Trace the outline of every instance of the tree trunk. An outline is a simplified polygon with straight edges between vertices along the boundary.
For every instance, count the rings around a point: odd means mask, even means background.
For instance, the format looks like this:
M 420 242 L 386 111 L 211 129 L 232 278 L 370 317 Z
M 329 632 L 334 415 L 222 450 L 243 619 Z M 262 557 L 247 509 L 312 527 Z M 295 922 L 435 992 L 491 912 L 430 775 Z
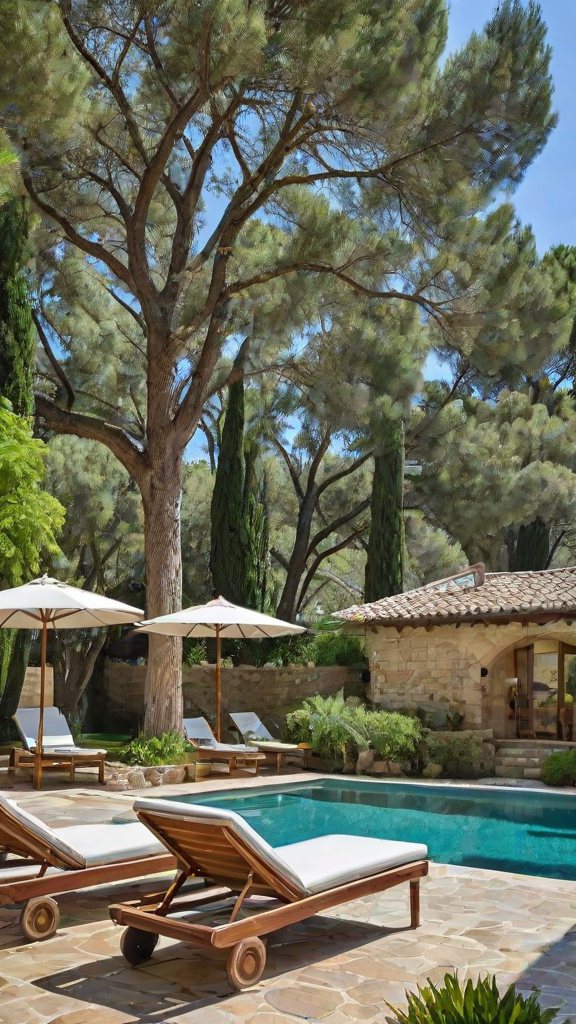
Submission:
M 370 602 L 402 592 L 403 588 L 405 542 L 403 498 L 404 474 L 404 436 L 402 423 L 393 423 L 390 428 L 389 437 L 384 451 L 374 457 L 374 472 L 371 503 L 371 520 L 365 576 L 365 601 Z
M 4 734 L 10 727 L 12 717 L 17 710 L 28 664 L 31 642 L 31 630 L 9 630 L 3 630 L 0 639 L 0 678 L 2 685 L 0 695 L 0 736 Z
M 93 672 L 97 659 L 107 640 L 107 631 L 99 630 L 89 638 L 68 637 L 55 641 L 53 646 L 54 654 L 54 674 L 55 704 L 66 716 L 70 724 L 73 720 L 80 725 L 80 703 Z
M 151 618 L 176 612 L 181 608 L 182 592 L 182 565 L 180 523 L 182 483 L 182 454 L 174 443 L 170 452 L 170 438 L 166 438 L 163 451 L 155 459 L 156 464 L 142 490 L 144 517 L 147 607 L 147 617 Z M 182 667 L 182 639 L 175 637 L 165 637 L 151 632 L 149 636 L 148 665 L 145 686 L 144 733 L 149 736 L 160 735 L 166 732 L 183 732 Z
M 296 536 L 288 566 L 285 583 L 276 613 L 279 618 L 288 622 L 295 621 L 299 587 L 303 575 L 305 571 L 308 557 L 311 531 L 315 505 L 315 501 L 312 497 L 307 495 L 300 508 L 296 530 Z

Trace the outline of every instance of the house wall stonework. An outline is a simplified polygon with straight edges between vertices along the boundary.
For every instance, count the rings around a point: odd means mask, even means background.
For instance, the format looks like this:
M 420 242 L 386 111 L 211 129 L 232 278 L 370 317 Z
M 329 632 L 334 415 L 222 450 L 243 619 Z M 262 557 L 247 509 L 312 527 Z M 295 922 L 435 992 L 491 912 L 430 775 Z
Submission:
M 370 659 L 371 677 L 369 695 L 373 702 L 389 709 L 417 706 L 428 703 L 439 703 L 464 715 L 463 729 L 493 729 L 496 737 L 513 736 L 515 723 L 508 718 L 507 680 L 514 675 L 514 648 L 539 640 L 550 639 L 576 643 L 576 624 L 561 622 L 543 626 L 514 624 L 498 625 L 480 623 L 412 628 L 403 628 L 400 632 L 394 627 L 370 626 L 366 628 L 366 643 Z M 481 668 L 488 669 L 487 675 L 481 676 Z

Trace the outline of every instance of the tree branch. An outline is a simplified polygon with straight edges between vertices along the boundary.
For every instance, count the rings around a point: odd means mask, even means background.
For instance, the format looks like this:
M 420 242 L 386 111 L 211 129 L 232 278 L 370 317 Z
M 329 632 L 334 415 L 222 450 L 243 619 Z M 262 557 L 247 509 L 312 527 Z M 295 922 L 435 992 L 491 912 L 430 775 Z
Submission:
M 67 411 L 70 411 L 75 401 L 75 394 L 69 379 L 57 359 L 53 351 L 37 311 L 32 309 L 32 317 L 43 348 L 50 364 L 67 395 Z
M 338 518 L 319 531 L 312 539 L 309 544 L 307 558 L 312 554 L 319 544 L 343 525 L 347 523 L 369 507 L 370 503 L 369 497 L 359 503 L 352 509 Z
M 147 472 L 147 460 L 145 454 L 122 428 L 115 426 L 95 417 L 62 409 L 43 393 L 36 392 L 35 397 L 36 415 L 44 419 L 49 429 L 58 434 L 73 435 L 97 441 L 107 446 L 140 486 Z

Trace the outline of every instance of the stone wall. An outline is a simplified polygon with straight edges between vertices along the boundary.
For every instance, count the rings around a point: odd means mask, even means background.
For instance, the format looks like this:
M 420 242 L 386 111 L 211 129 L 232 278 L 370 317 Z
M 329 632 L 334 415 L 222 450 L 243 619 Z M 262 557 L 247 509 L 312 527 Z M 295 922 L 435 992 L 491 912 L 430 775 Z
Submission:
M 41 671 L 40 667 L 27 666 L 23 686 L 19 702 L 19 706 L 24 708 L 39 707 L 40 701 L 40 675 Z M 53 706 L 54 702 L 54 683 L 53 670 L 52 666 L 46 666 L 45 687 L 45 706 Z
M 477 623 L 426 628 L 405 628 L 399 632 L 393 627 L 371 627 L 366 630 L 366 642 L 370 657 L 371 680 L 369 698 L 386 708 L 395 709 L 433 703 L 464 714 L 463 728 L 492 728 L 496 737 L 505 737 L 514 733 L 514 723 L 508 720 L 507 680 L 514 675 L 514 648 L 543 640 L 562 640 L 576 644 L 576 626 L 561 622 L 544 626 L 513 624 L 499 625 Z M 487 674 L 481 675 L 481 668 L 487 669 Z
M 346 692 L 360 692 L 361 683 L 357 671 L 336 667 L 322 668 L 312 667 L 256 668 L 249 665 L 222 669 L 222 694 L 223 724 L 229 711 L 254 711 L 264 717 L 285 706 L 312 695 L 335 693 L 344 688 Z M 104 685 L 110 717 L 116 714 L 133 719 L 142 719 L 144 684 L 146 668 L 106 659 L 104 671 Z M 214 666 L 196 666 L 184 669 L 183 684 L 185 713 L 191 717 L 197 714 L 214 714 L 215 708 Z

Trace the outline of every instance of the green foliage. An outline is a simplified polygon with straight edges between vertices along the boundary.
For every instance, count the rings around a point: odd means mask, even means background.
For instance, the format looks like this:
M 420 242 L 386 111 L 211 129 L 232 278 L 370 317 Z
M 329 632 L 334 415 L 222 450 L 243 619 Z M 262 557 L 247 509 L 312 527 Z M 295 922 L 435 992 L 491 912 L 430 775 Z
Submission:
M 42 555 L 55 555 L 58 551 L 55 534 L 64 520 L 64 510 L 58 501 L 40 488 L 44 475 L 45 445 L 39 440 L 33 438 L 31 428 L 27 421 L 15 415 L 4 400 L 0 398 L 0 579 L 10 586 L 16 586 L 37 573 Z
M 558 1009 L 544 1009 L 539 1005 L 537 992 L 527 997 L 517 993 L 513 984 L 501 996 L 495 976 L 478 979 L 475 984 L 470 978 L 463 988 L 455 975 L 446 974 L 442 985 L 435 985 L 430 981 L 424 986 L 419 986 L 417 993 L 407 993 L 408 1008 L 406 1012 L 398 1010 L 388 1004 L 394 1015 L 385 1018 L 389 1024 L 549 1024 L 557 1017 Z
M 443 733 L 439 732 L 427 731 L 424 736 L 424 741 L 426 753 L 425 759 L 441 766 L 446 776 L 454 778 L 463 777 L 475 777 L 481 775 L 483 763 L 483 738 L 473 731 Z
M 359 666 L 367 664 L 367 659 L 365 645 L 361 637 L 338 630 L 334 631 L 319 632 L 302 647 L 302 655 L 304 662 L 311 661 L 317 666 Z
M 361 719 L 371 746 L 381 759 L 402 762 L 409 761 L 415 752 L 421 739 L 421 729 L 418 721 L 395 712 L 375 711 L 367 711 L 362 708 Z
M 432 779 L 436 779 L 440 777 L 443 773 L 443 766 L 434 762 L 430 762 L 423 770 L 422 774 L 424 778 Z
M 576 750 L 570 748 L 560 751 L 554 752 L 546 757 L 543 761 L 541 767 L 541 777 L 544 782 L 551 786 L 576 786 Z
M 287 737 L 294 742 L 309 742 L 317 755 L 342 766 L 349 755 L 354 757 L 359 751 L 372 747 L 382 759 L 404 762 L 410 759 L 415 752 L 421 739 L 421 730 L 417 721 L 396 713 L 368 711 L 365 706 L 354 699 L 345 700 L 341 693 L 330 697 L 315 696 L 307 699 L 301 708 L 288 714 L 286 722 Z
M 243 344 L 233 368 L 242 375 L 229 386 L 229 395 L 221 438 L 211 506 L 211 542 L 210 567 L 215 591 L 243 607 L 263 610 L 266 606 L 268 547 L 268 528 L 266 510 L 257 474 L 258 444 L 250 444 L 245 435 L 244 366 L 247 347 Z
M 133 740 L 121 749 L 119 755 L 119 760 L 126 764 L 144 766 L 167 765 L 185 763 L 190 759 L 192 748 L 189 742 L 177 733 L 165 733 L 160 737 L 146 737 L 142 735 Z
M 433 704 L 425 704 L 417 707 L 416 712 L 417 716 L 424 727 L 436 731 L 459 731 L 464 720 L 464 716 L 459 712 L 439 707 Z
M 22 200 L 14 199 L 0 207 L 0 393 L 11 402 L 13 411 L 19 416 L 30 416 L 33 411 L 33 382 L 35 343 L 35 336 L 24 269 L 28 231 L 28 214 Z
M 371 519 L 365 573 L 365 601 L 370 602 L 402 592 L 404 588 L 405 545 L 404 512 L 404 429 L 401 421 L 385 424 L 384 438 L 375 455 L 370 511 Z
M 184 638 L 183 643 L 183 664 L 190 667 L 197 665 L 207 660 L 207 650 L 206 641 L 193 638 Z

